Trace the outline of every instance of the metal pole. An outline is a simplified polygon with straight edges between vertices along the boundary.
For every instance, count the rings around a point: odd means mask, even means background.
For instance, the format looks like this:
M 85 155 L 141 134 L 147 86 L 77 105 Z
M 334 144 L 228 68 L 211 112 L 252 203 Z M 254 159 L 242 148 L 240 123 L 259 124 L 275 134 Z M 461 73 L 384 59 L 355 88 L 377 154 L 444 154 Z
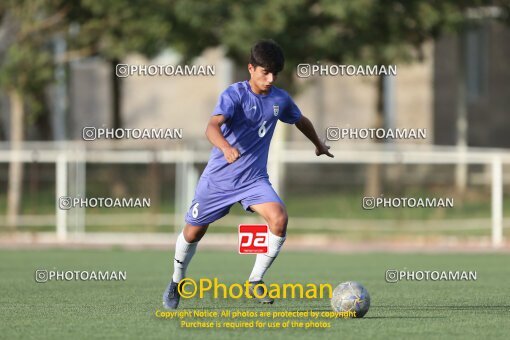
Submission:
M 465 155 L 468 143 L 468 128 L 467 105 L 466 73 L 465 38 L 465 31 L 461 30 L 458 37 L 457 60 L 457 94 L 456 109 L 457 113 L 456 122 L 456 144 L 459 151 L 459 161 L 456 166 L 455 179 L 456 188 L 458 192 L 463 193 L 465 192 L 467 185 L 467 177 L 468 169 L 465 158 Z
M 177 233 L 179 232 L 182 222 L 182 208 L 184 179 L 185 173 L 183 161 L 179 161 L 181 162 L 176 162 L 175 185 L 174 208 L 174 232 Z
M 503 172 L 502 161 L 500 156 L 494 156 L 492 163 L 492 243 L 493 247 L 500 247 L 503 243 L 503 178 L 502 174 Z
M 60 197 L 67 197 L 67 161 L 65 151 L 63 151 L 57 156 L 56 169 L 56 227 L 57 239 L 60 241 L 65 241 L 67 237 L 67 223 L 66 219 L 67 215 L 67 210 L 60 209 Z
M 76 162 L 76 192 L 78 197 L 86 197 L 86 149 L 82 144 L 78 144 L 79 155 L 80 155 Z M 76 208 L 76 234 L 82 236 L 85 232 L 86 208 L 78 207 L 80 208 Z
M 395 115 L 396 117 L 394 100 L 395 96 L 395 81 L 394 76 L 387 76 L 382 76 L 383 80 L 383 96 L 384 98 L 383 103 L 384 125 L 384 129 L 395 129 Z M 388 140 L 389 143 L 393 142 L 393 140 Z
M 66 71 L 66 65 L 58 59 L 60 56 L 64 55 L 67 49 L 67 44 L 66 40 L 62 34 L 58 34 L 54 39 L 54 52 L 56 65 L 55 72 L 55 81 L 52 122 L 54 140 L 66 140 L 66 125 L 67 96 Z

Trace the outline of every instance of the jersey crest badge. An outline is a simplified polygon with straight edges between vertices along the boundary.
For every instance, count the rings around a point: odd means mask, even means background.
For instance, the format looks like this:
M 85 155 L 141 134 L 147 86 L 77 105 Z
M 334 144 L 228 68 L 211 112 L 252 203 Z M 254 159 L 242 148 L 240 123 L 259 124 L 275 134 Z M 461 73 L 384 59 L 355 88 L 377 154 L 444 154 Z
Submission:
M 278 116 L 279 112 L 279 106 L 277 105 L 273 105 L 273 108 L 274 116 Z

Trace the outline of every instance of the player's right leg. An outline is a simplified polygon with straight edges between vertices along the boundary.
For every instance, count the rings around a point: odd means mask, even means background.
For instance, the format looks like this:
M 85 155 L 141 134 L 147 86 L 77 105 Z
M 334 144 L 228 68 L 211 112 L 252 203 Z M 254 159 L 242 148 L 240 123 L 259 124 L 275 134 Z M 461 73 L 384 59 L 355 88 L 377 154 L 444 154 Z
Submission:
M 177 238 L 175 249 L 174 262 L 174 272 L 172 278 L 163 295 L 163 304 L 166 309 L 176 309 L 180 301 L 180 296 L 178 290 L 178 284 L 185 276 L 187 268 L 194 254 L 195 254 L 198 243 L 206 233 L 208 226 L 208 224 L 201 226 L 195 226 L 188 224 L 186 224 L 183 230 Z
M 187 267 L 196 250 L 198 243 L 206 233 L 208 226 L 208 224 L 201 226 L 194 226 L 187 223 L 183 230 L 179 235 L 177 239 L 174 260 L 174 269 L 173 278 L 174 282 L 180 282 L 185 276 Z
M 221 190 L 214 186 L 210 185 L 207 179 L 201 178 L 198 184 L 193 201 L 186 215 L 185 220 L 187 224 L 179 235 L 176 242 L 175 253 L 173 261 L 174 265 L 174 271 L 171 279 L 163 296 L 163 304 L 165 308 L 174 309 L 178 307 L 180 296 L 178 292 L 178 285 L 185 276 L 187 268 L 196 250 L 198 243 L 204 235 L 209 225 L 227 214 L 231 206 L 236 202 L 234 194 Z

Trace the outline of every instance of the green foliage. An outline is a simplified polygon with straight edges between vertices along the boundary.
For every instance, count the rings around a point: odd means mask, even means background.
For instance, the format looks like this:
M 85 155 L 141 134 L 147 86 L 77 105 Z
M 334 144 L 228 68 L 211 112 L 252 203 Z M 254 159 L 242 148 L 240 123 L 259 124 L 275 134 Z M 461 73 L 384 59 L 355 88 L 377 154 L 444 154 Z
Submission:
M 132 52 L 152 57 L 169 47 L 181 52 L 184 62 L 201 54 L 207 48 L 225 46 L 228 55 L 239 65 L 246 65 L 250 48 L 255 41 L 264 38 L 272 38 L 281 44 L 286 54 L 286 68 L 281 77 L 284 82 L 291 83 L 296 65 L 300 63 L 331 62 L 340 63 L 381 64 L 412 61 L 423 58 L 420 49 L 425 41 L 436 38 L 444 32 L 455 31 L 466 22 L 465 8 L 495 4 L 501 6 L 503 20 L 509 22 L 510 6 L 507 1 L 473 0 L 464 1 L 448 0 L 408 0 L 360 0 L 356 1 L 338 0 L 273 0 L 269 1 L 185 0 L 114 0 L 108 1 L 86 0 L 6 0 L 0 4 L 0 28 L 10 27 L 7 34 L 0 35 L 0 88 L 18 88 L 25 96 L 39 96 L 45 86 L 51 81 L 55 63 L 50 48 L 56 33 L 66 38 L 69 51 L 63 61 L 95 55 L 111 60 L 119 60 Z
M 5 33 L 0 38 L 0 88 L 7 91 L 12 90 L 18 91 L 22 96 L 25 106 L 28 110 L 28 119 L 33 121 L 44 109 L 44 103 L 37 99 L 42 97 L 46 86 L 52 81 L 54 64 L 51 45 L 55 33 L 62 29 L 66 10 L 62 2 L 57 0 L 47 0 L 43 1 L 7 1 L 0 6 L 0 24 Z
M 3 19 L 3 26 L 7 28 L 10 34 L 2 38 L 2 45 L 6 48 L 0 51 L 0 88 L 15 88 L 23 92 L 28 92 L 36 90 L 50 79 L 52 74 L 52 61 L 51 52 L 48 47 L 52 35 L 45 28 L 45 20 L 56 11 L 55 1 L 42 1 L 35 4 L 28 1 L 10 1 L 0 9 L 0 15 Z
M 21 56 L 29 60 L 35 56 L 32 50 L 44 55 L 52 32 L 57 29 L 66 34 L 70 50 L 83 51 L 83 55 L 99 55 L 111 60 L 121 59 L 129 53 L 138 52 L 151 58 L 169 46 L 181 52 L 185 60 L 195 57 L 209 47 L 226 46 L 228 55 L 241 65 L 246 63 L 250 47 L 257 39 L 271 38 L 279 42 L 286 52 L 287 72 L 301 62 L 369 63 L 391 63 L 414 60 L 421 57 L 420 48 L 423 42 L 437 37 L 445 31 L 454 31 L 465 22 L 465 8 L 492 4 L 489 0 L 454 1 L 392 0 L 381 1 L 369 0 L 350 1 L 326 0 L 292 0 L 252 1 L 243 0 L 235 2 L 223 0 L 202 1 L 196 0 L 133 0 L 128 2 L 121 0 L 104 1 L 88 0 L 72 0 L 68 1 L 47 0 L 43 1 L 10 1 L 0 8 L 0 15 L 10 11 L 16 13 L 23 29 L 30 27 L 60 11 L 65 11 L 65 16 L 59 25 L 32 34 L 15 44 L 28 43 L 29 47 L 15 48 L 28 54 Z M 2 71 L 6 70 L 10 77 L 14 69 L 27 71 L 26 62 L 18 58 L 2 64 Z M 48 63 L 40 60 L 32 67 L 42 72 L 35 78 L 46 79 Z M 508 12 L 508 4 L 502 10 Z M 10 56 L 18 54 L 11 51 Z M 6 84 L 4 75 L 2 84 Z
M 0 74 L 0 86 L 7 88 L 17 88 L 28 92 L 36 90 L 50 79 L 52 74 L 52 60 L 49 51 L 42 49 L 38 49 L 38 46 L 26 41 L 9 47 L 5 54 Z
M 477 0 L 459 2 L 454 0 L 444 1 L 428 1 L 418 0 L 404 1 L 390 0 L 384 1 L 366 0 L 354 1 L 322 0 L 305 0 L 239 1 L 235 3 L 224 1 L 203 2 L 196 0 L 175 0 L 174 10 L 177 21 L 176 26 L 187 25 L 192 31 L 192 36 L 206 35 L 207 40 L 194 39 L 181 46 L 184 54 L 192 56 L 209 47 L 220 44 L 227 47 L 229 56 L 240 64 L 246 63 L 249 48 L 257 40 L 263 38 L 271 38 L 280 43 L 286 52 L 287 73 L 299 63 L 307 62 L 364 63 L 368 64 L 404 62 L 409 62 L 421 57 L 420 48 L 425 41 L 438 37 L 443 32 L 456 30 L 465 20 L 464 12 L 467 7 L 491 4 L 491 1 Z
M 85 0 L 79 1 L 70 1 L 71 6 L 68 21 L 77 28 L 74 34 L 70 34 L 69 41 L 71 49 L 76 48 L 89 48 L 92 54 L 98 54 L 108 59 L 120 59 L 132 52 L 137 52 L 150 57 L 154 56 L 167 46 L 167 42 L 171 26 L 171 21 L 169 17 L 169 2 L 162 0 L 153 0 L 149 1 L 137 0 L 127 2 L 121 0 L 105 1 Z

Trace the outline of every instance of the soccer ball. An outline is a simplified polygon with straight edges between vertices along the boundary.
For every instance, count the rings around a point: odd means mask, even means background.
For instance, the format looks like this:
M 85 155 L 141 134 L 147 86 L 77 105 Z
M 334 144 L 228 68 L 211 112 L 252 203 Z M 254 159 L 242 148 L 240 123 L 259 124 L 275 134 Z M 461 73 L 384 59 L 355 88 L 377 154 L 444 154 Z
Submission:
M 340 284 L 334 289 L 331 300 L 331 304 L 334 311 L 339 312 L 355 312 L 355 318 L 361 318 L 368 312 L 370 305 L 370 297 L 368 292 L 359 282 L 349 281 Z

